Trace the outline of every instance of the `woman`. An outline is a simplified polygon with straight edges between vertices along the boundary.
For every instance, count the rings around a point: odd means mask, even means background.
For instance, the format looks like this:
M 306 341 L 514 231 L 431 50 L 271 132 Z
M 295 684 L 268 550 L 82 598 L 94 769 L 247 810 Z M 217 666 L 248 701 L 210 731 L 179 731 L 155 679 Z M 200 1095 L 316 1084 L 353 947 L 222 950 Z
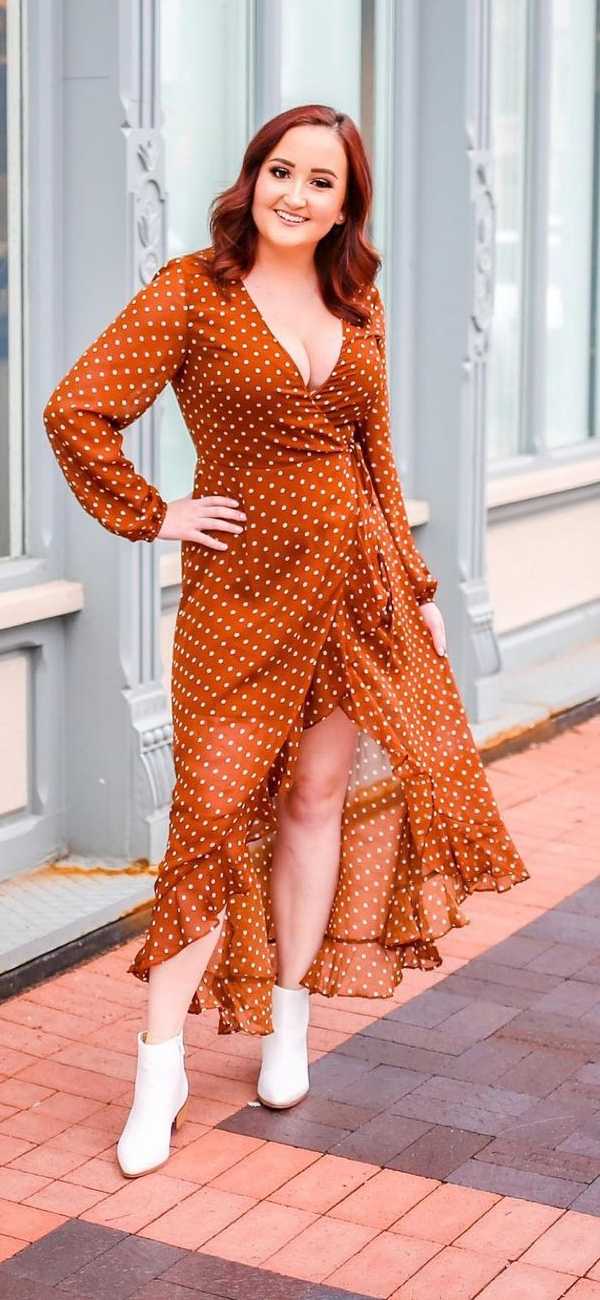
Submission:
M 138 1060 L 133 1105 L 116 1151 L 128 1177 L 156 1168 L 168 1158 L 171 1129 L 182 1121 L 188 1092 L 183 1041 L 184 1014 L 219 1007 L 219 1033 L 242 1031 L 262 1035 L 258 1097 L 270 1107 L 294 1106 L 309 1090 L 307 1035 L 310 992 L 388 998 L 407 966 L 430 970 L 442 961 L 433 940 L 467 921 L 458 904 L 474 889 L 506 890 L 529 875 L 504 825 L 482 767 L 446 653 L 444 623 L 434 599 L 437 585 L 411 535 L 391 445 L 383 303 L 373 280 L 381 262 L 363 234 L 371 202 L 371 170 L 352 119 L 327 107 L 311 105 L 283 112 L 259 130 L 246 150 L 239 178 L 213 205 L 210 247 L 168 260 L 57 385 L 44 410 L 45 427 L 61 468 L 82 505 L 109 530 L 131 540 L 181 540 L 182 589 L 174 640 L 172 682 L 175 773 L 168 843 L 157 873 L 151 926 L 128 971 L 149 983 L 147 1030 L 137 1035 Z M 167 503 L 122 454 L 122 430 L 149 406 L 171 381 L 198 456 L 191 496 Z

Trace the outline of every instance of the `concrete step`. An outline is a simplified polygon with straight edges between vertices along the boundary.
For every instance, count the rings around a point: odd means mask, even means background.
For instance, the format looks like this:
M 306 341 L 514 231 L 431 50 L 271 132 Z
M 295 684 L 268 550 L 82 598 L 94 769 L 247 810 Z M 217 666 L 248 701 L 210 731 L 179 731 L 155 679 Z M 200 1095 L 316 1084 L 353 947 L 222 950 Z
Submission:
M 0 912 L 2 919 L 0 930 L 0 974 L 4 974 L 42 955 L 80 938 L 94 930 L 125 917 L 152 900 L 156 869 L 143 859 L 131 862 L 112 859 L 100 862 L 95 858 L 72 856 L 38 866 L 0 883 Z

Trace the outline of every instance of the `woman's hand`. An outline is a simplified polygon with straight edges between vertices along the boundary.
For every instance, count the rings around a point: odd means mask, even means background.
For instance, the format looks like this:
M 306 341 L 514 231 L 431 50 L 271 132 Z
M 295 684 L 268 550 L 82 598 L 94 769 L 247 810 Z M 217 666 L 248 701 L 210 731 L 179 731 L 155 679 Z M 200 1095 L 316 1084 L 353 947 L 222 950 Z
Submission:
M 431 634 L 436 651 L 440 654 L 446 654 L 446 641 L 444 620 L 440 610 L 434 601 L 427 601 L 419 606 L 421 614 Z
M 210 536 L 207 529 L 240 533 L 244 528 L 234 520 L 246 520 L 246 514 L 239 507 L 237 500 L 220 496 L 206 496 L 194 498 L 192 493 L 169 503 L 157 538 L 168 540 L 187 540 L 197 542 L 214 549 L 228 549 L 228 543 Z

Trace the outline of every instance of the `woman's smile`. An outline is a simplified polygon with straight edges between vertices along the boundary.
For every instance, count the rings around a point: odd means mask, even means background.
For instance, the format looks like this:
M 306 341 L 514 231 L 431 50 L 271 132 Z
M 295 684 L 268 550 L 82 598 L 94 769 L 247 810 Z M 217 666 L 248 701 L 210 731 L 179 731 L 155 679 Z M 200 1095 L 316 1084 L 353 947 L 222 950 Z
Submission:
M 292 214 L 283 209 L 274 209 L 277 216 L 286 224 L 299 224 L 310 219 L 302 214 Z

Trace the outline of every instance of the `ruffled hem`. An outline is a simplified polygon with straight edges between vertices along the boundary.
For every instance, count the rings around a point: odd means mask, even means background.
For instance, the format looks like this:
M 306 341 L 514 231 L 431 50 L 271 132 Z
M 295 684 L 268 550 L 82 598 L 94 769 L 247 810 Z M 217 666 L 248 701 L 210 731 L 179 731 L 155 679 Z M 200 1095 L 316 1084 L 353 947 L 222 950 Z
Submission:
M 323 940 L 301 983 L 324 996 L 391 997 L 406 967 L 431 970 L 443 964 L 435 941 L 450 930 L 470 923 L 459 905 L 476 890 L 502 893 L 530 876 L 508 832 L 483 771 L 449 663 L 438 658 L 413 599 L 403 601 L 402 574 L 389 547 L 383 577 L 378 583 L 369 530 L 361 537 L 362 559 L 354 578 L 340 594 L 337 611 L 306 697 L 261 783 L 238 812 L 222 839 L 203 855 L 175 865 L 178 880 L 167 890 L 168 869 L 156 879 L 156 904 L 146 942 L 127 970 L 146 981 L 151 967 L 207 933 L 227 907 L 221 934 L 188 1008 L 190 1013 L 219 1008 L 218 1034 L 239 1032 L 261 1035 L 272 1033 L 271 998 L 276 972 L 276 946 L 270 899 L 271 844 L 276 827 L 275 796 L 291 787 L 303 729 L 324 719 L 339 703 L 364 739 L 367 780 L 360 756 L 353 771 L 344 808 L 338 887 Z M 445 681 L 448 703 L 454 709 L 451 742 L 444 747 L 428 737 L 429 766 L 416 760 L 410 719 L 390 708 L 381 681 L 401 679 L 409 659 L 407 642 L 412 655 L 429 655 Z M 355 648 L 359 639 L 365 655 L 369 646 L 371 678 L 359 670 Z M 472 770 L 469 786 L 456 777 L 462 755 Z M 369 572 L 370 582 L 361 586 L 360 573 Z
M 403 865 L 404 880 L 393 885 L 384 931 L 378 938 L 355 939 L 328 931 L 301 983 L 311 991 L 328 997 L 350 996 L 386 999 L 402 981 L 404 968 L 433 970 L 443 963 L 435 941 L 453 929 L 471 923 L 459 906 L 474 891 L 504 892 L 531 877 L 499 817 L 474 827 L 447 816 L 434 806 L 428 829 L 416 838 L 410 820 L 411 780 L 405 790 L 407 810 L 400 833 L 398 859 Z M 228 904 L 222 931 L 188 1009 L 193 1015 L 216 1007 L 219 1011 L 218 1034 L 244 1032 L 261 1036 L 272 1032 L 271 992 L 276 973 L 275 946 L 264 895 L 255 872 L 248 872 L 245 889 L 238 877 L 237 891 L 194 918 L 193 934 L 182 922 L 182 902 L 172 897 L 173 913 L 168 924 L 177 928 L 180 949 L 216 927 L 221 909 Z M 150 959 L 153 930 L 127 970 L 142 980 L 148 980 L 151 966 L 158 962 Z M 250 919 L 255 942 L 252 972 L 242 969 L 245 959 L 232 956 L 245 950 Z M 216 851 L 221 863 L 230 861 L 233 843 L 229 840 L 225 852 Z M 389 802 L 391 781 L 376 802 Z M 170 891 L 172 896 L 183 889 L 194 892 L 189 882 Z M 412 781 L 422 782 L 424 774 L 414 768 Z M 223 871 L 209 872 L 211 880 L 224 876 Z M 201 874 L 206 880 L 208 866 L 204 860 Z

